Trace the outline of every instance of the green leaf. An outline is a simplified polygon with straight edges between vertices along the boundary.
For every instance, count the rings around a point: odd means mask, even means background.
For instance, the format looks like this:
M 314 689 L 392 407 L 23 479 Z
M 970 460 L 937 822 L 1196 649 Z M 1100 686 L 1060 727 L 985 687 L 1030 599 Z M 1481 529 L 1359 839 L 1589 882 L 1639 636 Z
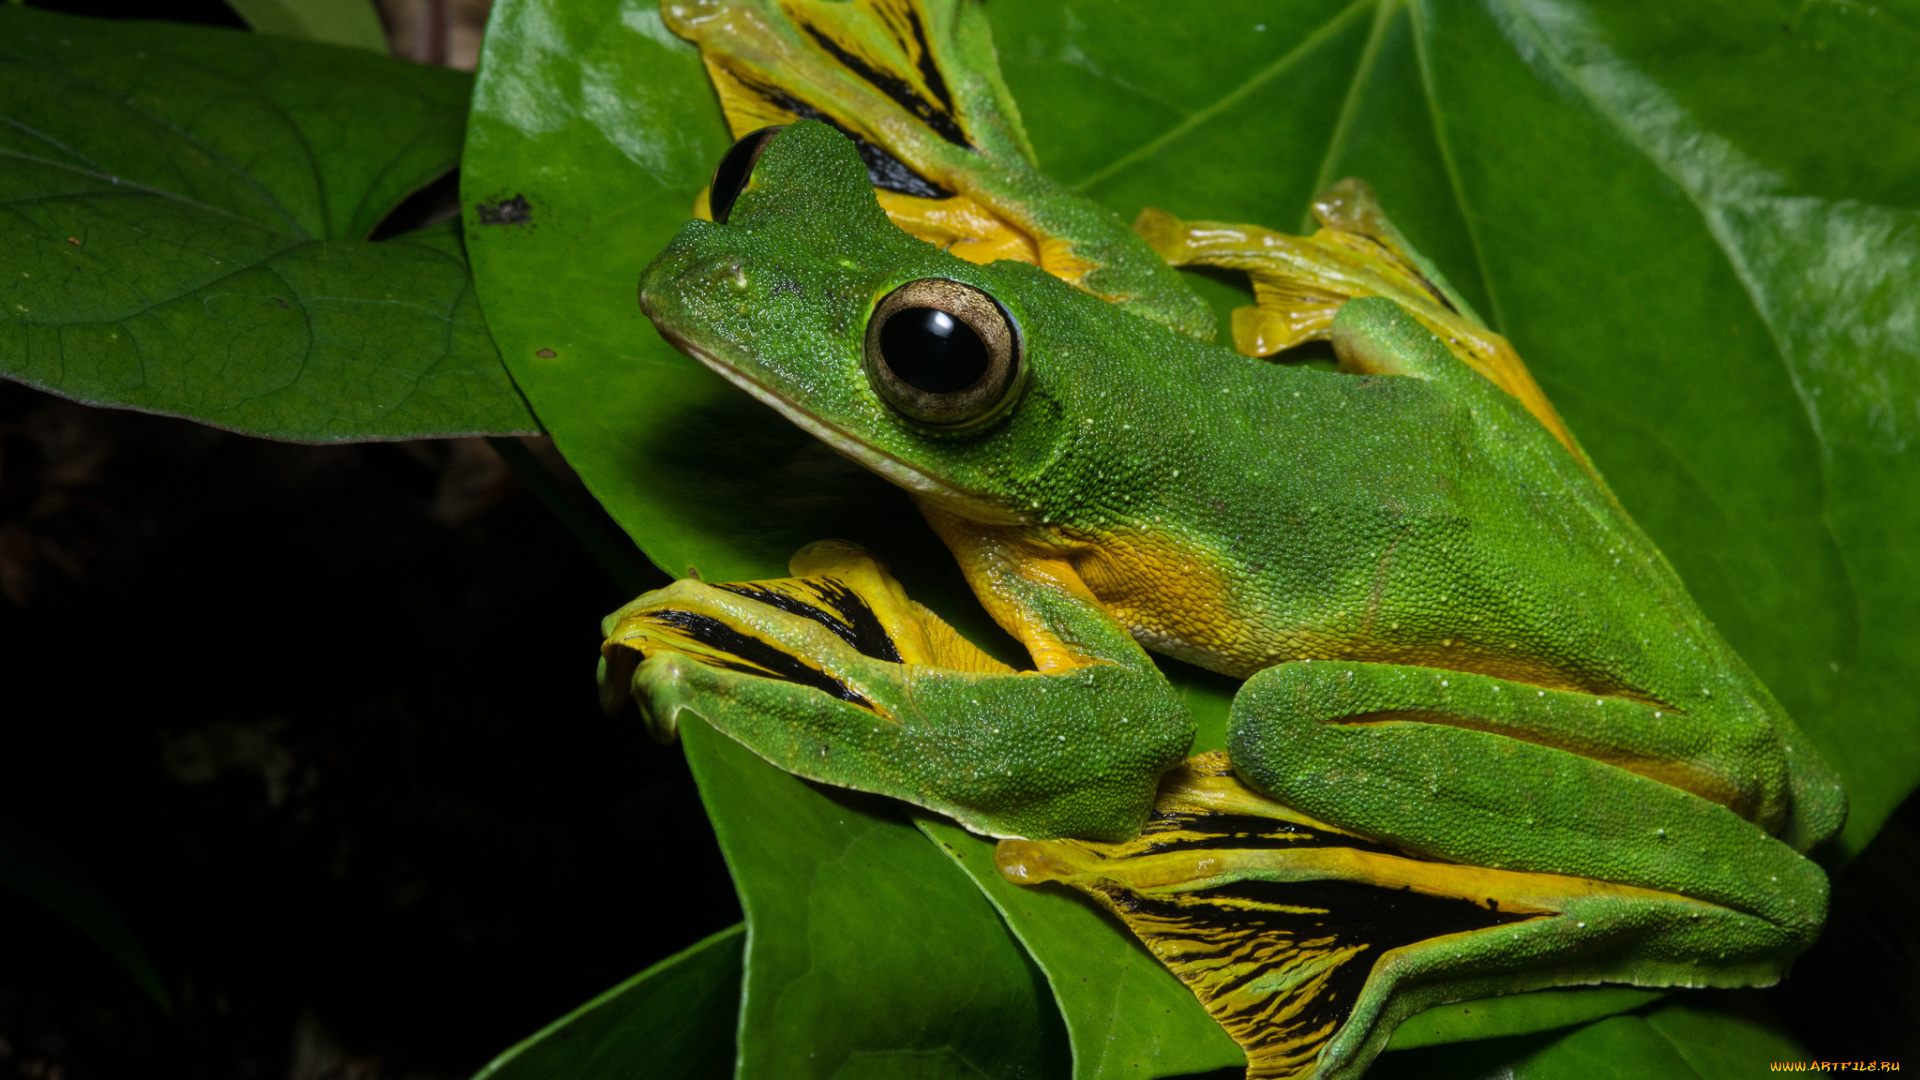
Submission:
M 740 1006 L 738 1078 L 752 1078 L 1052 1077 L 1065 1071 L 1066 1046 L 1047 984 L 982 897 L 884 799 L 816 788 L 775 768 L 696 720 L 685 724 L 681 733 L 747 916 L 746 984 Z M 720 797 L 734 800 L 725 813 L 712 814 Z
M 1619 987 L 1555 989 L 1438 1006 L 1409 1017 L 1396 1028 L 1388 1049 L 1401 1050 L 1542 1031 L 1570 1026 L 1638 1008 L 1666 995 L 1666 991 Z
M 993 865 L 994 844 L 941 819 L 915 814 L 916 825 L 967 872 L 1047 976 L 1073 1047 L 1075 1078 L 1139 1076 L 1142 1063 L 1151 1062 L 1156 1076 L 1196 1073 L 1246 1064 L 1245 1054 L 1131 933 L 1112 916 L 1085 902 L 1081 895 L 1060 884 L 1027 889 L 1007 881 Z
M 624 1080 L 643 1075 L 653 1080 L 695 1080 L 727 1074 L 733 1063 L 745 926 L 737 923 L 654 965 L 604 993 L 510 1049 L 475 1074 L 474 1080 Z
M 358 48 L 387 56 L 389 46 L 378 12 L 371 0 L 226 0 L 255 32 Z
M 8 5 L 0 12 L 0 238 L 0 374 L 85 402 L 176 414 L 245 433 L 308 441 L 528 432 L 536 426 L 498 359 L 480 312 L 456 224 L 434 226 L 378 243 L 365 239 L 396 204 L 457 164 L 470 79 L 460 73 L 390 61 L 355 50 L 200 27 L 86 20 Z
M 154 965 L 126 923 L 87 876 L 47 842 L 17 822 L 0 815 L 0 885 L 8 886 L 48 908 L 94 940 L 140 987 L 164 1011 L 172 1013 L 170 998 Z
M 1370 180 L 1393 219 L 1515 343 L 1630 510 L 1660 543 L 1712 617 L 1845 775 L 1856 804 L 1844 843 L 1856 851 L 1920 776 L 1920 557 L 1907 539 L 1920 527 L 1920 314 L 1916 104 L 1907 64 L 1913 34 L 1888 11 L 1685 3 L 1601 8 L 1575 3 L 1223 2 L 1173 18 L 1140 0 L 988 5 L 1003 65 L 1044 168 L 1129 217 L 1146 204 L 1186 216 L 1302 227 L 1312 193 L 1346 174 Z M 508 1 L 495 10 L 464 170 L 468 231 L 483 299 L 509 365 L 590 487 L 662 568 L 719 580 L 779 575 L 794 548 L 825 535 L 860 540 L 889 558 L 912 592 L 975 635 L 981 623 L 908 503 L 660 342 L 632 303 L 637 274 L 682 221 L 728 140 L 695 52 L 666 32 L 647 3 L 616 12 L 580 0 Z M 998 887 L 971 840 L 948 852 L 999 906 L 1068 1009 L 1078 1075 L 1161 1074 L 1149 1051 L 1165 1032 L 1191 1030 L 1148 1002 L 1176 1001 L 1151 983 L 1104 1006 L 1074 996 L 1072 977 L 1135 978 L 1110 924 L 1088 911 L 1047 925 L 1044 900 Z M 1637 999 L 1609 990 L 1424 1018 L 1416 1042 L 1579 1022 Z M 702 786 L 722 834 L 781 836 L 784 820 L 746 820 L 739 790 L 709 775 Z M 1169 664 L 1196 710 L 1217 730 L 1231 686 Z M 1647 1025 L 1638 1019 L 1579 1028 L 1580 1046 L 1629 1043 Z M 1193 279 L 1224 312 L 1245 296 L 1212 278 Z M 1556 1037 L 1474 1043 L 1483 1048 L 1559 1045 Z
M 1679 996 L 1629 1015 L 1617 1016 L 1563 1033 L 1498 1039 L 1384 1055 L 1368 1073 L 1369 1080 L 1481 1080 L 1492 1075 L 1520 1080 L 1589 1080 L 1594 1077 L 1654 1076 L 1674 1080 L 1738 1080 L 1768 1071 L 1769 1062 L 1809 1061 L 1807 1052 L 1782 1032 L 1783 1024 L 1754 991 L 1733 991 Z

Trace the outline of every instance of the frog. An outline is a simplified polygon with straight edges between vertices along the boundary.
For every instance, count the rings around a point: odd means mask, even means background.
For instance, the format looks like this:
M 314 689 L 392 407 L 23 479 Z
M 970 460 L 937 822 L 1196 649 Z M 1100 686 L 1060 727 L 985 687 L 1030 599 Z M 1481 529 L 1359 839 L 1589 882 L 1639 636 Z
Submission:
M 1847 799 L 1836 774 L 1692 599 L 1676 572 L 1572 443 L 1387 294 L 1345 299 L 1326 324 L 1338 369 L 1270 363 L 1141 317 L 1023 261 L 970 262 L 901 230 L 881 207 L 855 144 L 831 126 L 805 120 L 749 134 L 716 175 L 714 221 L 690 220 L 641 275 L 638 302 L 662 338 L 841 454 L 904 490 L 948 549 L 985 612 L 1028 652 L 1030 668 L 1000 662 L 911 598 L 872 552 L 831 540 L 801 550 L 787 579 L 717 584 L 685 579 L 636 599 L 607 619 L 602 689 L 610 709 L 632 700 L 656 738 L 670 739 L 689 713 L 790 774 L 901 799 L 1001 841 L 995 859 L 1012 881 L 1081 887 L 1124 915 L 1249 1049 L 1249 1076 L 1357 1078 L 1408 1015 L 1450 1001 L 1599 981 L 1660 988 L 1768 985 L 1819 935 L 1829 887 L 1811 852 L 1843 824 Z M 1195 722 L 1149 651 L 1243 680 L 1230 706 L 1226 753 L 1188 759 Z M 1326 926 L 1344 909 L 1392 939 L 1348 948 Z M 1225 909 L 1269 936 L 1244 942 L 1218 920 Z M 1238 844 L 1202 846 L 1187 834 L 1211 830 Z

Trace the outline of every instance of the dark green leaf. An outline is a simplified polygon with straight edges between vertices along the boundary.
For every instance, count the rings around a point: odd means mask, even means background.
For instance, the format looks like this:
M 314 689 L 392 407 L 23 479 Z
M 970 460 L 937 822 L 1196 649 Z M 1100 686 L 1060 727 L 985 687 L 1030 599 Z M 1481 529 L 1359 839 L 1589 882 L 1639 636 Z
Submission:
M 473 1080 L 627 1080 L 641 1075 L 653 1080 L 699 1080 L 728 1074 L 734 1058 L 734 1031 L 739 1005 L 745 925 L 736 924 L 646 969 L 514 1046 L 477 1073 Z
M 688 754 L 711 814 L 719 796 L 735 801 L 713 819 L 747 918 L 747 982 L 741 1004 L 739 1072 L 740 1078 L 1053 1077 L 1066 1071 L 1067 1048 L 1047 985 L 985 900 L 884 799 L 817 788 L 780 771 L 698 721 L 683 727 Z
M 1073 1076 L 1081 1079 L 1139 1076 L 1142 1063 L 1153 1062 L 1154 1076 L 1196 1073 L 1245 1064 L 1245 1055 L 1218 1024 L 1198 1006 L 1193 997 L 1118 921 L 1062 884 L 1027 889 L 1009 882 L 993 867 L 993 844 L 941 819 L 916 814 L 917 825 L 973 878 L 1047 976 L 1075 1053 Z
M 1368 1072 L 1369 1080 L 1485 1080 L 1495 1076 L 1517 1080 L 1585 1080 L 1595 1077 L 1650 1076 L 1673 1080 L 1736 1080 L 1767 1072 L 1771 1062 L 1807 1062 L 1807 1052 L 1782 1032 L 1783 1025 L 1754 991 L 1739 991 L 1679 996 L 1648 1008 L 1561 1033 L 1497 1039 L 1386 1055 Z
M 134 934 L 96 886 L 56 849 L 18 823 L 0 815 L 0 885 L 9 886 L 36 901 L 77 927 L 107 952 L 162 1009 L 171 1012 L 170 998 L 153 964 Z
M 460 73 L 399 63 L 349 49 L 191 26 L 86 20 L 9 6 L 0 9 L 0 234 L 0 374 L 89 403 L 175 414 L 251 434 L 312 441 L 531 431 L 535 424 L 499 362 L 476 301 L 457 226 L 450 222 L 377 243 L 365 239 L 397 203 L 457 164 L 470 79 Z
M 1565 1027 L 1635 1009 L 1663 996 L 1666 992 L 1625 987 L 1561 989 L 1486 999 L 1436 1007 L 1408 1018 L 1395 1030 L 1389 1049 L 1402 1050 L 1471 1040 L 1495 1038 Z
M 1810 1055 L 1787 1031 L 1787 1025 L 1767 1004 L 1763 996 L 1750 992 L 1731 992 L 1721 994 L 1679 997 L 1654 1008 L 1606 1022 L 1624 1028 L 1633 1021 L 1644 1023 L 1647 1030 L 1635 1038 L 1664 1040 L 1703 1080 L 1738 1080 L 1760 1072 L 1765 1062 L 1805 1061 Z
M 1669 554 L 1704 606 L 1846 776 L 1857 807 L 1846 841 L 1856 850 L 1920 775 L 1920 564 L 1908 539 L 1919 526 L 1920 270 L 1911 32 L 1889 10 L 1691 4 L 1598 10 L 1578 4 L 1220 3 L 1172 19 L 1156 4 L 1090 1 L 989 5 L 1003 64 L 1045 169 L 1129 216 L 1148 203 L 1187 216 L 1300 227 L 1312 193 L 1346 174 L 1368 178 L 1399 225 L 1519 347 L 1623 499 Z M 467 158 L 468 221 L 480 285 L 509 364 L 588 483 L 663 568 L 712 580 L 777 575 L 792 549 L 826 534 L 861 539 L 889 558 L 916 595 L 963 622 L 948 563 L 901 499 L 664 346 L 633 307 L 634 280 L 688 211 L 728 139 L 695 55 L 645 9 L 616 14 L 585 3 L 504 3 L 496 15 Z M 995 897 L 1056 986 L 1116 955 L 1095 915 L 1039 933 L 957 842 L 958 863 Z M 1612 991 L 1488 1007 L 1506 1030 L 1574 1023 L 1633 1000 Z M 1152 992 L 1117 1000 L 1113 1017 L 1071 1019 L 1080 1075 L 1098 1075 L 1092 1032 L 1137 1032 L 1144 1048 L 1166 1022 L 1132 1006 Z M 1230 686 L 1180 673 L 1190 701 L 1217 723 Z M 1426 1017 L 1425 1040 L 1487 1034 L 1463 1015 Z M 532 224 L 480 226 L 479 203 L 493 216 L 519 195 Z M 1639 1019 L 1582 1028 L 1581 1040 L 1627 1040 Z M 729 791 L 708 791 L 714 817 L 740 821 Z M 1216 304 L 1235 304 L 1233 289 L 1199 278 Z
M 358 48 L 386 55 L 388 44 L 378 11 L 370 0 L 226 0 L 255 32 Z

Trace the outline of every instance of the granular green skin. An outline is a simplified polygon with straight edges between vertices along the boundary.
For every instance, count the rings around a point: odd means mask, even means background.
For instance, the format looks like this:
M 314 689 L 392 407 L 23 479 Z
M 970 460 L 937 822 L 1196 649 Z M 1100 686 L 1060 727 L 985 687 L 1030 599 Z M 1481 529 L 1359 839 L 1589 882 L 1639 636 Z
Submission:
M 690 222 L 642 278 L 643 305 L 664 333 L 842 450 L 912 492 L 948 539 L 990 611 L 1020 613 L 1095 666 L 1042 674 L 965 675 L 819 653 L 893 712 L 898 723 L 668 656 L 644 664 L 634 684 L 653 710 L 691 708 L 784 768 L 928 805 L 994 835 L 1110 837 L 1138 829 L 1159 773 L 1185 754 L 1192 723 L 1136 643 L 1248 680 L 1233 705 L 1229 750 L 1246 782 L 1320 819 L 1456 863 L 1593 878 L 1667 893 L 1664 901 L 1580 900 L 1605 948 L 1539 938 L 1575 933 L 1556 918 L 1516 936 L 1454 944 L 1444 986 L 1495 992 L 1599 977 L 1655 985 L 1761 982 L 1814 937 L 1825 913 L 1825 876 L 1799 854 L 1838 830 L 1846 805 L 1835 775 L 1689 597 L 1675 572 L 1599 481 L 1512 398 L 1468 369 L 1390 300 L 1353 300 L 1339 313 L 1334 339 L 1346 367 L 1399 373 L 1360 375 L 1278 366 L 1170 332 L 1021 264 L 970 265 L 900 232 L 878 208 L 852 147 L 823 125 L 797 124 L 771 142 L 727 225 Z M 881 296 L 919 278 L 951 278 L 992 294 L 1019 327 L 1028 372 L 1019 399 L 989 425 L 959 434 L 928 432 L 899 416 L 875 394 L 861 360 L 867 317 Z M 1329 1044 L 1323 1073 L 1361 1067 L 1422 992 L 1379 990 L 1359 1013 L 1375 1017 Z M 1082 568 L 1098 604 L 1023 571 L 1022 561 L 1055 556 Z

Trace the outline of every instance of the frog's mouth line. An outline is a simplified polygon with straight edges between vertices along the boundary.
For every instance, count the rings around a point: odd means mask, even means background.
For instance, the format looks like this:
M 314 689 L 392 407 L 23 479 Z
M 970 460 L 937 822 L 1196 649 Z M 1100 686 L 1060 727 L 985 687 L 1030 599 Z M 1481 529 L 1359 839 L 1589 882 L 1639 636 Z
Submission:
M 1003 505 L 1001 501 L 965 490 L 931 475 L 808 412 L 748 374 L 680 336 L 656 325 L 657 332 L 678 350 L 703 364 L 840 454 L 874 472 L 918 498 L 927 498 L 967 518 L 989 524 L 1022 524 L 1026 519 Z

